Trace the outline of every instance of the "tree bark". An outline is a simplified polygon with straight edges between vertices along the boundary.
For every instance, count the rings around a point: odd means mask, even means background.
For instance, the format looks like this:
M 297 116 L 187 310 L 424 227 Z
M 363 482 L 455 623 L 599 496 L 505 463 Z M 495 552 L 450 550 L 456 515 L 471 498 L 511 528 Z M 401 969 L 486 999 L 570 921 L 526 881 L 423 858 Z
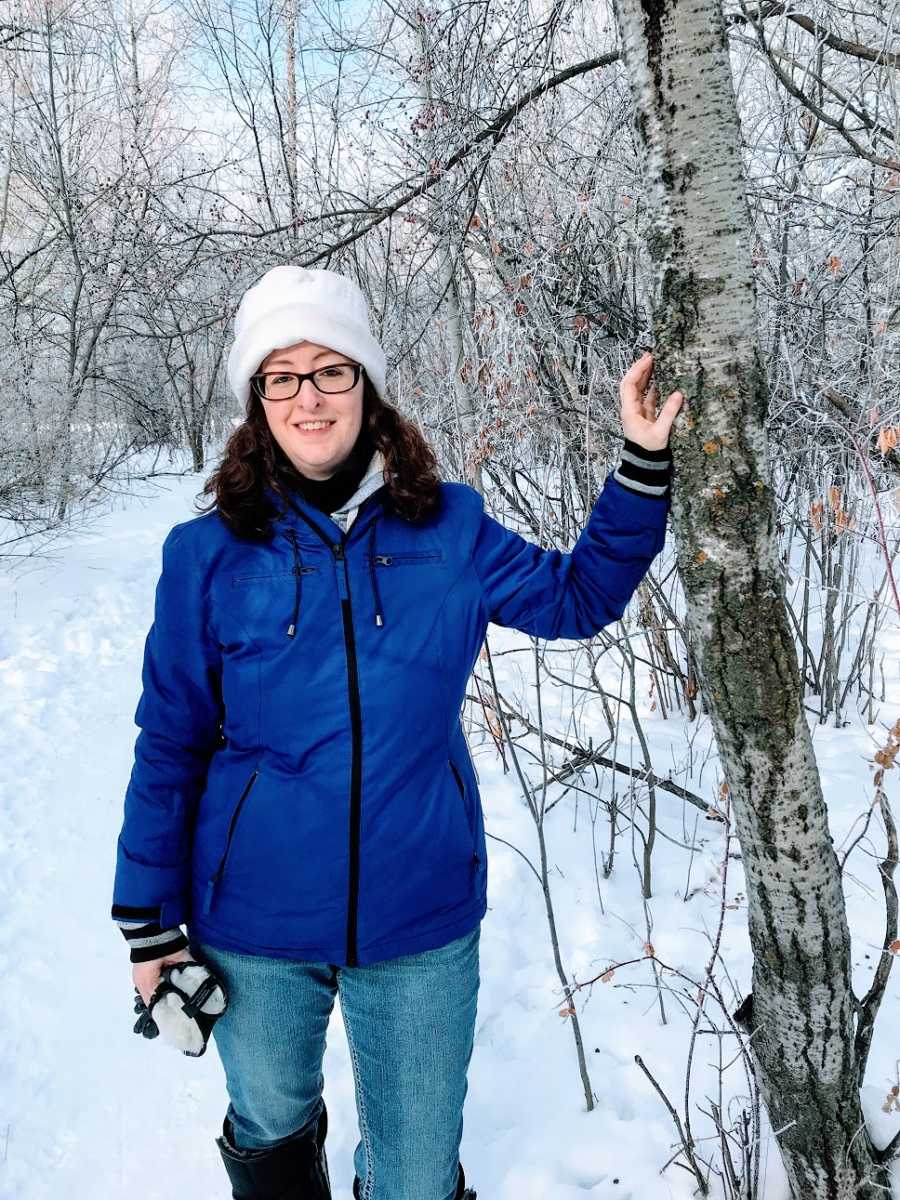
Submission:
M 674 463 L 672 522 L 700 678 L 729 787 L 746 876 L 753 961 L 752 990 L 734 1016 L 748 1035 L 761 1091 L 796 1200 L 872 1200 L 890 1193 L 887 1170 L 879 1164 L 861 1113 L 854 1026 L 858 1005 L 851 988 L 850 938 L 841 883 L 804 708 L 797 656 L 786 610 L 785 583 L 775 529 L 774 497 L 765 427 L 768 393 L 757 329 L 756 291 L 751 262 L 753 236 L 740 151 L 740 133 L 720 0 L 616 0 L 616 17 L 635 106 L 635 120 L 652 211 L 647 250 L 655 270 L 652 309 L 656 377 L 662 398 L 678 387 L 687 399 L 671 435 Z

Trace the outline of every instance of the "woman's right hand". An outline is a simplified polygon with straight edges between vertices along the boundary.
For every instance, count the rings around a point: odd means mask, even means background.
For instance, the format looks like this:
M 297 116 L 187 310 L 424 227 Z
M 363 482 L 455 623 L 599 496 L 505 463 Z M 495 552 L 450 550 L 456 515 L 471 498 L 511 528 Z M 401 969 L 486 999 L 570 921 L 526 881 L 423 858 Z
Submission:
M 149 1007 L 149 1001 L 159 982 L 162 968 L 168 964 L 190 960 L 194 958 L 188 949 L 184 948 L 178 952 L 156 959 L 141 963 L 133 964 L 132 972 L 133 982 L 145 1004 Z

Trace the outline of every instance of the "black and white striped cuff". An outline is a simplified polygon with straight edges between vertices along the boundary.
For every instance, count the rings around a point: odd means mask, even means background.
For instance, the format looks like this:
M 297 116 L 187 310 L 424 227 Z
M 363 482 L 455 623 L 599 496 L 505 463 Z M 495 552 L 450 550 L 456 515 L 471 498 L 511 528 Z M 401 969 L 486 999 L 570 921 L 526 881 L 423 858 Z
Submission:
M 159 908 L 135 908 L 126 906 L 114 905 L 112 914 L 114 922 L 118 925 L 130 948 L 130 962 L 142 963 L 173 954 L 188 946 L 188 940 L 180 927 L 164 929 L 159 925 Z
M 668 497 L 672 471 L 672 457 L 670 448 L 667 446 L 660 450 L 650 450 L 625 437 L 620 463 L 613 473 L 613 477 L 624 487 L 635 493 L 664 499 Z

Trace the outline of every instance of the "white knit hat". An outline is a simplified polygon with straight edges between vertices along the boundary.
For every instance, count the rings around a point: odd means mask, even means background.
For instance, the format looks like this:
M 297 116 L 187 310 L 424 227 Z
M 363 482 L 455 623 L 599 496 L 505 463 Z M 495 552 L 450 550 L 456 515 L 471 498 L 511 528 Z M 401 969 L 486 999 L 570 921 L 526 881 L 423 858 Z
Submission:
M 384 399 L 386 355 L 371 332 L 366 298 L 356 283 L 348 277 L 327 269 L 312 269 L 286 264 L 273 267 L 243 294 L 235 316 L 235 338 L 228 355 L 227 376 L 229 385 L 241 404 L 246 405 L 249 398 L 250 378 L 259 371 L 261 362 L 273 351 L 306 340 L 334 349 L 361 363 L 380 397 Z

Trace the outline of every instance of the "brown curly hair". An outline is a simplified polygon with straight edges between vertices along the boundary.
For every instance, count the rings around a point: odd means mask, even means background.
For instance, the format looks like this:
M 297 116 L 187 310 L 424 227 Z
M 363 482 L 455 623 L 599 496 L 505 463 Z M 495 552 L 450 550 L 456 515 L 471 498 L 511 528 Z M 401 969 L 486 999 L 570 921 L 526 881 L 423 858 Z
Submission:
M 200 495 L 212 495 L 209 504 L 194 504 L 197 511 L 204 514 L 217 507 L 220 516 L 237 536 L 249 540 L 268 540 L 272 534 L 271 521 L 277 512 L 263 492 L 267 483 L 282 498 L 290 491 L 288 480 L 295 469 L 269 430 L 261 399 L 251 387 L 245 419 L 228 438 L 221 461 L 205 483 Z M 382 400 L 368 376 L 363 372 L 363 407 L 361 433 L 366 432 L 383 455 L 387 502 L 392 511 L 411 523 L 421 522 L 436 510 L 440 502 L 439 476 L 436 456 L 416 426 L 391 405 Z

